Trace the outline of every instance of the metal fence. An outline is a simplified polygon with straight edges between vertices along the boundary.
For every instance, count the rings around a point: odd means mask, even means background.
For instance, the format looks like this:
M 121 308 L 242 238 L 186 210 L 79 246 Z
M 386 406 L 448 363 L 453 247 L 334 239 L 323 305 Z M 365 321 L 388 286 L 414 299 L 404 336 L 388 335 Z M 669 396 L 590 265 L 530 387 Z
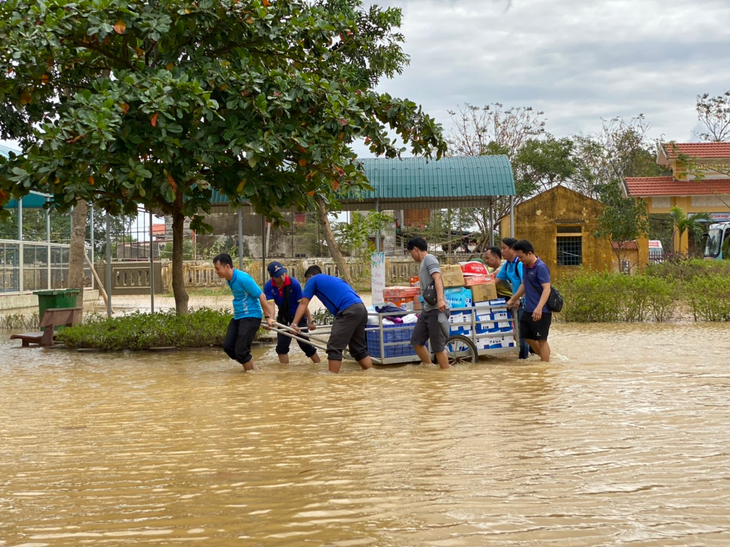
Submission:
M 0 240 L 0 293 L 21 292 L 35 290 L 65 288 L 68 276 L 69 245 L 49 242 L 32 242 L 13 240 Z

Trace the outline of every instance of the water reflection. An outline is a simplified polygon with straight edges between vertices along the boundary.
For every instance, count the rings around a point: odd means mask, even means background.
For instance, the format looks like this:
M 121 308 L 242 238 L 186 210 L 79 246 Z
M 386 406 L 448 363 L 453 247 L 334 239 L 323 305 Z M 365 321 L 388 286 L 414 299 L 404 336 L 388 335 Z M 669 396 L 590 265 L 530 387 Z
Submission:
M 728 373 L 728 325 L 672 325 L 556 325 L 551 338 L 555 361 L 548 365 L 505 358 L 445 371 L 412 365 L 363 372 L 355 362 L 345 362 L 342 376 L 329 375 L 295 351 L 290 365 L 279 365 L 272 348 L 257 350 L 258 372 L 245 375 L 220 352 L 93 354 L 38 349 L 22 350 L 0 337 L 0 463 L 0 545 L 133 545 L 195 542 L 210 545 L 561 545 L 726 545 L 730 540 L 730 493 Z

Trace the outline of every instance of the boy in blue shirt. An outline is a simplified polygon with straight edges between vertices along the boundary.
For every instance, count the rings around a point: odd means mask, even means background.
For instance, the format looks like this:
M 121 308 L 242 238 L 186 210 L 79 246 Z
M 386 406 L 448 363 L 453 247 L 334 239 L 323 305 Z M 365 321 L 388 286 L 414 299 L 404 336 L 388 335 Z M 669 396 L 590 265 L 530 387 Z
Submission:
M 269 308 L 263 293 L 249 274 L 233 268 L 232 258 L 226 252 L 216 256 L 213 260 L 215 271 L 218 276 L 225 279 L 233 294 L 233 302 L 234 316 L 228 326 L 223 348 L 228 356 L 242 364 L 244 371 L 250 371 L 254 369 L 254 364 L 250 349 L 256 333 L 261 324 L 262 316 L 265 316 L 269 327 L 273 326 L 273 319 L 269 313 L 264 314 L 263 310 Z
M 302 287 L 296 278 L 287 275 L 287 270 L 280 262 L 271 262 L 267 267 L 270 278 L 264 286 L 264 293 L 270 307 L 268 312 L 273 318 L 274 314 L 274 303 L 278 307 L 277 322 L 286 325 L 290 325 L 302 297 Z M 285 364 L 289 363 L 288 355 L 292 338 L 285 334 L 277 333 L 277 340 L 276 351 L 280 363 Z M 297 340 L 298 345 L 307 357 L 311 358 L 314 363 L 320 363 L 321 361 L 313 345 Z M 308 308 L 305 316 L 298 324 L 299 327 L 308 327 L 313 331 L 316 327 Z
M 372 368 L 372 362 L 367 349 L 367 342 L 365 329 L 367 322 L 367 309 L 352 287 L 339 278 L 323 274 L 319 266 L 315 265 L 308 268 L 305 273 L 306 286 L 303 291 L 303 295 L 293 320 L 292 328 L 299 333 L 299 323 L 308 311 L 308 303 L 315 295 L 335 317 L 327 347 L 329 371 L 335 373 L 339 373 L 345 347 L 349 346 L 350 353 L 354 359 L 358 361 L 363 370 Z

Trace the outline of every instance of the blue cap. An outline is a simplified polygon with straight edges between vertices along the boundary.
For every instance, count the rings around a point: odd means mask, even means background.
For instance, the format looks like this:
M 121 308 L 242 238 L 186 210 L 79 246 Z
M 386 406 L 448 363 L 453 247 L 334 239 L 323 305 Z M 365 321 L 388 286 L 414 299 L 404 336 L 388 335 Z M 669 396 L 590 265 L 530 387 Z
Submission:
M 272 278 L 277 278 L 287 273 L 287 269 L 283 267 L 282 263 L 276 262 L 271 262 L 267 268 L 269 273 Z

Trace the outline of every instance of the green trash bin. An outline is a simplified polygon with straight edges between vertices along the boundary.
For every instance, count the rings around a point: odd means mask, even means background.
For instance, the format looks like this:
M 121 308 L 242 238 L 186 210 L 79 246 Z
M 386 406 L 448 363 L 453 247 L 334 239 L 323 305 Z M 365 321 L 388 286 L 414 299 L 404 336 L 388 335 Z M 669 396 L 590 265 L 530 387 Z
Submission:
M 39 321 L 41 320 L 46 309 L 53 308 L 72 308 L 77 306 L 77 298 L 80 292 L 80 289 L 57 289 L 55 290 L 47 290 L 35 291 L 32 293 L 38 296 L 39 308 Z

